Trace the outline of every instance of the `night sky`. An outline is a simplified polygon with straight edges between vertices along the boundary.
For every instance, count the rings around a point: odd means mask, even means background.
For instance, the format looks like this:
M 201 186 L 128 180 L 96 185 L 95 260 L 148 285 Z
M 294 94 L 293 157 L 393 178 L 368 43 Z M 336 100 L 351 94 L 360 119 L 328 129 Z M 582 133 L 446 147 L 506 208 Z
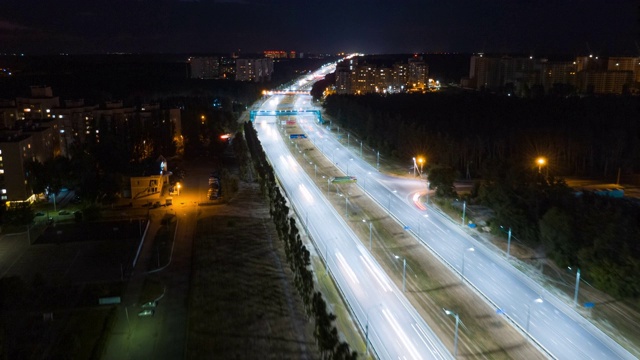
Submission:
M 535 55 L 561 54 L 639 55 L 640 51 L 639 1 L 634 0 L 376 0 L 129 0 L 1 0 L 0 5 L 0 53 L 105 53 L 109 52 L 194 53 L 227 53 L 241 49 L 243 53 L 261 52 L 268 49 L 314 53 L 360 52 L 368 54 L 430 52 L 478 52 L 525 53 Z

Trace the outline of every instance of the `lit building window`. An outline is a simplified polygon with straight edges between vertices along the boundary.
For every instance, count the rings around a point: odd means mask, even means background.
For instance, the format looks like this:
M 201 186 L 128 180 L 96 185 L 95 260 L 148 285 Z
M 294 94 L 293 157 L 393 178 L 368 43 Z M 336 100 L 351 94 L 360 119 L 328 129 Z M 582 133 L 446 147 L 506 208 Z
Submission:
M 2 194 L 6 194 L 7 193 L 6 189 L 2 189 L 1 192 Z

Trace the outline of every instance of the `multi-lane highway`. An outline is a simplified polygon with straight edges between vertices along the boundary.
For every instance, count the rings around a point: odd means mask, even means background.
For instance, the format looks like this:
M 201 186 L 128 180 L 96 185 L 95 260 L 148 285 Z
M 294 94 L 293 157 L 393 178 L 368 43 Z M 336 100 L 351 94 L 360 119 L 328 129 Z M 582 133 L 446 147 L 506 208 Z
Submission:
M 309 119 L 302 120 L 306 134 L 319 150 L 346 174 L 358 176 L 359 185 L 382 207 L 411 230 L 418 240 L 430 249 L 480 293 L 482 297 L 543 348 L 548 356 L 563 359 L 634 359 L 630 353 L 586 320 L 573 309 L 517 270 L 503 257 L 488 249 L 462 231 L 461 226 L 433 211 L 417 205 L 413 200 L 415 193 L 426 190 L 425 181 L 390 177 L 378 172 L 376 168 L 361 158 L 357 147 L 347 148 L 325 128 Z M 404 297 L 393 286 L 336 213 L 328 210 L 325 198 L 306 176 L 287 150 L 277 132 L 276 124 L 258 126 L 261 141 L 299 214 L 308 220 L 309 231 L 322 255 L 327 257 L 330 267 L 364 329 L 368 321 L 371 342 L 385 354 L 402 354 L 409 357 L 425 356 L 432 357 L 443 356 L 441 345 L 418 319 Z M 293 108 L 311 108 L 309 96 L 297 95 Z M 263 110 L 276 110 L 281 97 L 274 96 L 264 103 Z M 302 79 L 297 86 L 303 89 L 309 87 L 309 80 Z M 384 342 L 386 336 L 394 336 L 395 346 Z M 428 352 L 421 352 L 420 346 L 428 344 Z M 323 73 L 332 72 L 332 67 L 325 67 Z M 396 301 L 403 306 L 390 305 Z M 384 336 L 378 332 L 386 328 Z M 371 296 L 374 291 L 380 296 Z M 381 320 L 387 323 L 373 323 Z
M 277 125 L 264 123 L 262 117 L 257 117 L 256 124 L 260 140 L 291 202 L 304 222 L 300 226 L 306 229 L 313 239 L 317 249 L 326 263 L 369 341 L 379 358 L 390 359 L 451 359 L 449 352 L 420 317 L 399 290 L 377 264 L 367 250 L 360 245 L 360 241 L 324 197 L 322 193 L 293 158 L 278 132 Z M 278 105 L 278 97 L 265 102 L 264 109 L 273 111 Z

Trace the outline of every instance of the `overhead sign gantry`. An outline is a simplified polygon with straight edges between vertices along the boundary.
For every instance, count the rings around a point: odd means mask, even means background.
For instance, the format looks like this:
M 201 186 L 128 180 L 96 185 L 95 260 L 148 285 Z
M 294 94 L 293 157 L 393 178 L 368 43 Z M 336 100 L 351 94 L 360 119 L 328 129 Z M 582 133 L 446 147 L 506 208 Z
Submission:
M 311 114 L 316 116 L 318 123 L 323 124 L 324 122 L 320 110 L 308 110 L 250 110 L 250 121 L 254 123 L 256 116 L 286 116 L 309 115 Z

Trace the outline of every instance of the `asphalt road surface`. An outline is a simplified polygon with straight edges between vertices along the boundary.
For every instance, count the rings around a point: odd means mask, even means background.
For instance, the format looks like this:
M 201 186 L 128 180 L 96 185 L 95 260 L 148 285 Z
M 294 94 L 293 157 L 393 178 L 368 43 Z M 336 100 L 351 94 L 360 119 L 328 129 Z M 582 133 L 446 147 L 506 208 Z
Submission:
M 308 117 L 301 117 L 298 121 L 303 127 L 307 136 L 323 154 L 346 174 L 358 176 L 358 185 L 411 232 L 466 282 L 474 288 L 515 326 L 525 333 L 552 357 L 563 359 L 634 359 L 630 353 L 586 320 L 573 309 L 517 270 L 504 258 L 487 249 L 463 231 L 461 223 L 455 223 L 415 201 L 415 194 L 426 192 L 426 182 L 422 180 L 391 177 L 378 172 L 375 167 L 360 158 L 359 146 L 355 142 L 347 149 L 329 130 Z M 449 356 L 422 320 L 418 319 L 415 311 L 390 281 L 337 214 L 328 204 L 322 193 L 304 173 L 284 145 L 273 118 L 257 117 L 255 122 L 263 146 L 299 215 L 306 223 L 320 253 L 325 255 L 331 269 L 363 329 L 368 322 L 369 338 L 381 357 L 434 358 Z M 292 109 L 311 108 L 309 95 L 297 95 Z M 276 95 L 264 102 L 262 110 L 276 110 L 283 97 Z M 300 89 L 308 88 L 308 82 L 303 79 L 297 84 Z

